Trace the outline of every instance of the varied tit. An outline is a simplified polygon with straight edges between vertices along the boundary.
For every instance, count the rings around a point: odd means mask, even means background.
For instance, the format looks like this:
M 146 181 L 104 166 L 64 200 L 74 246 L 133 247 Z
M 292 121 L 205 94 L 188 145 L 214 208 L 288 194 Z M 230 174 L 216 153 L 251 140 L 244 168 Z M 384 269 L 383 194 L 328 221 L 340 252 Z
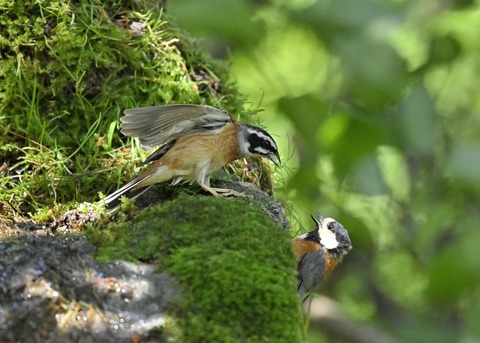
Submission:
M 292 239 L 292 245 L 297 258 L 298 280 L 297 291 L 302 297 L 312 291 L 323 279 L 327 278 L 330 274 L 343 259 L 343 258 L 352 248 L 352 244 L 347 231 L 340 223 L 331 218 L 325 218 L 317 211 L 318 218 L 311 216 L 316 225 L 316 229 Z
M 277 146 L 273 138 L 262 128 L 246 124 L 233 120 L 227 111 L 209 106 L 186 104 L 170 105 L 128 109 L 124 111 L 125 116 L 120 118 L 121 122 L 122 133 L 129 136 L 138 137 L 143 145 L 161 146 L 147 158 L 144 164 L 151 163 L 149 167 L 121 188 L 109 195 L 104 200 L 110 212 L 114 212 L 120 203 L 120 197 L 125 196 L 132 199 L 137 197 L 154 184 L 171 180 L 172 185 L 185 181 L 190 182 L 196 181 L 205 190 L 216 196 L 236 194 L 232 190 L 210 187 L 210 175 L 217 170 L 239 158 L 248 157 L 266 157 L 276 164 L 281 164 Z

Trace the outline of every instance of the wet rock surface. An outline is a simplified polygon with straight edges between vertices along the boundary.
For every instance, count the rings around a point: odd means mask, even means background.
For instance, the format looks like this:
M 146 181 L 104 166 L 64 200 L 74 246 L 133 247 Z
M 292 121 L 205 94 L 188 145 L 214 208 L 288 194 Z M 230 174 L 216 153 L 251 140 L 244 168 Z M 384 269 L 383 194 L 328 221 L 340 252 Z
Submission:
M 169 341 L 161 330 L 167 319 L 166 310 L 170 301 L 176 297 L 178 288 L 170 277 L 164 272 L 160 272 L 156 266 L 135 264 L 121 261 L 100 264 L 95 261 L 93 255 L 95 247 L 88 243 L 84 237 L 72 235 L 59 237 L 40 232 L 33 234 L 22 234 L 12 236 L 0 242 L 0 336 L 3 342 L 155 342 Z

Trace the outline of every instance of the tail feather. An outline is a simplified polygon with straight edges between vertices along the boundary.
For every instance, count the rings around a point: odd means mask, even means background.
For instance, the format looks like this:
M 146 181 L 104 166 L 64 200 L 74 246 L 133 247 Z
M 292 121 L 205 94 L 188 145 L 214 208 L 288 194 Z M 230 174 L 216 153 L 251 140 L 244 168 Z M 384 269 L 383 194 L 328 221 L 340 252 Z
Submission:
M 108 212 L 112 213 L 116 211 L 121 202 L 120 197 L 125 196 L 130 199 L 134 199 L 143 193 L 151 187 L 151 185 L 137 187 L 150 176 L 147 177 L 139 179 L 134 179 L 129 182 L 125 185 L 113 193 L 109 195 L 104 199 L 104 203 L 106 204 Z

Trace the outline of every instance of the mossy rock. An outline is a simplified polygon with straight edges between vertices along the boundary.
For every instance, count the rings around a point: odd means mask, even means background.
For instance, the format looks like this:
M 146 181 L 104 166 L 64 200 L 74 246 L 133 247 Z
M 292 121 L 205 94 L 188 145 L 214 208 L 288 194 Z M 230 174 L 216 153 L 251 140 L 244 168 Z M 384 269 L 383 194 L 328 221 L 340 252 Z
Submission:
M 2 164 L 0 201 L 9 201 L 18 214 L 34 213 L 57 204 L 78 203 L 97 200 L 99 190 L 107 195 L 135 173 L 134 163 L 145 157 L 145 152 L 116 129 L 123 110 L 134 107 L 181 103 L 207 104 L 224 107 L 236 115 L 242 106 L 242 101 L 229 79 L 229 72 L 223 61 L 215 60 L 196 48 L 184 31 L 170 24 L 164 11 L 160 6 L 149 1 L 124 2 L 96 1 L 67 2 L 55 0 L 36 2 L 9 2 L 2 5 L 0 13 L 0 157 Z M 60 213 L 51 213 L 51 221 Z
M 134 165 L 146 155 L 133 140 L 120 136 L 117 129 L 118 119 L 124 109 L 139 106 L 161 105 L 167 103 L 197 103 L 224 107 L 238 119 L 243 100 L 229 80 L 229 71 L 222 62 L 216 61 L 199 51 L 183 31 L 168 23 L 163 9 L 150 2 L 102 2 L 95 1 L 69 2 L 48 0 L 39 2 L 10 2 L 0 9 L 0 131 L 0 157 L 4 163 L 0 180 L 1 222 L 10 228 L 13 236 L 18 221 L 31 219 L 35 230 L 39 221 L 50 222 L 65 214 L 66 209 L 77 208 L 79 203 L 97 201 L 99 192 L 108 194 L 136 173 Z M 207 196 L 179 196 L 140 212 L 131 220 L 110 226 L 102 224 L 91 225 L 87 232 L 89 240 L 99 246 L 98 260 L 144 262 L 161 267 L 178 282 L 183 295 L 175 305 L 173 332 L 178 332 L 178 341 L 193 342 L 296 342 L 301 340 L 301 313 L 295 289 L 295 264 L 288 233 L 270 218 L 250 199 L 219 199 Z M 24 231 L 21 241 L 32 241 L 21 252 L 26 256 L 37 255 L 39 243 L 46 256 L 54 241 L 63 245 L 61 233 L 36 239 L 35 235 Z M 67 272 L 65 261 L 80 263 L 84 258 L 67 238 L 56 268 Z M 94 289 L 98 280 L 90 279 L 89 270 L 97 267 L 98 262 L 88 258 L 88 265 L 78 267 L 88 288 Z M 94 305 L 88 299 L 94 299 L 100 313 L 105 304 L 94 293 L 81 304 L 86 310 Z M 40 270 L 53 285 L 62 284 L 48 266 Z M 84 293 L 72 292 L 62 305 L 75 303 L 75 298 Z M 23 277 L 12 267 L 12 285 Z M 50 322 L 37 335 L 51 331 Z M 16 242 L 8 241 L 5 246 L 17 248 Z M 33 259 L 24 258 L 28 270 Z M 49 305 L 44 303 L 38 310 L 47 310 Z M 6 293 L 6 301 L 17 301 Z M 73 229 L 75 235 L 84 233 Z
M 105 229 L 89 229 L 88 237 L 100 246 L 97 258 L 104 261 L 121 258 L 125 259 L 158 263 L 181 284 L 182 301 L 177 303 L 175 312 L 180 332 L 179 340 L 189 342 L 301 342 L 301 314 L 296 289 L 296 270 L 288 232 L 275 222 L 250 199 L 243 198 L 221 199 L 209 196 L 181 196 L 176 199 L 145 210 L 128 222 L 114 224 Z

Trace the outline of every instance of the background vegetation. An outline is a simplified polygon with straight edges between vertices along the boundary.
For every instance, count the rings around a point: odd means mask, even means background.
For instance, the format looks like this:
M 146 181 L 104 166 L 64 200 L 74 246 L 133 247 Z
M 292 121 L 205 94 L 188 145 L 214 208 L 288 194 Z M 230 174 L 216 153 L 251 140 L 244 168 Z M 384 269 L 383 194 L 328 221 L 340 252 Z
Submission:
M 252 104 L 266 110 L 259 115 L 279 142 L 287 166 L 277 174 L 280 184 L 277 193 L 295 208 L 302 231 L 312 228 L 307 215 L 316 209 L 339 220 L 348 228 L 355 248 L 330 281 L 318 291 L 339 301 L 343 310 L 355 321 L 378 325 L 400 342 L 480 342 L 480 233 L 478 229 L 480 180 L 480 104 L 478 98 L 480 63 L 479 31 L 480 5 L 478 1 L 455 0 L 339 0 L 205 1 L 169 1 L 167 8 L 190 33 L 204 38 L 201 42 L 219 56 L 231 56 L 234 76 Z M 311 341 L 342 341 L 328 336 L 324 327 Z

